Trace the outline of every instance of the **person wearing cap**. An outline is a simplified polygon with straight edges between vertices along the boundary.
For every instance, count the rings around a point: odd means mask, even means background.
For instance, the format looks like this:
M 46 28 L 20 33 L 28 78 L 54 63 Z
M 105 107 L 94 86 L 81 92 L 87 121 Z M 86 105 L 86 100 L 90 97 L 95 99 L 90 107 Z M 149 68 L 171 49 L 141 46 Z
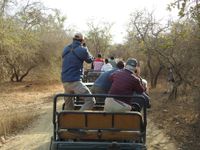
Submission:
M 61 74 L 62 82 L 64 87 L 65 93 L 70 94 L 74 94 L 72 93 L 79 94 L 91 94 L 91 93 L 88 87 L 84 85 L 82 81 L 83 75 L 83 64 L 84 62 L 88 63 L 92 63 L 93 61 L 93 57 L 86 46 L 83 46 L 84 40 L 84 36 L 80 33 L 76 33 L 73 38 L 73 42 L 65 47 L 63 51 L 62 58 L 62 70 Z M 81 110 L 87 110 L 92 109 L 95 102 L 95 99 L 91 97 L 84 97 L 84 101 L 85 101 L 84 105 L 79 109 Z M 69 110 L 73 110 L 74 108 L 73 99 L 69 97 L 65 97 L 65 105 L 64 109 Z
M 113 68 L 112 70 L 102 73 L 95 81 L 91 89 L 92 93 L 95 94 L 106 94 L 108 93 L 112 83 L 109 79 L 109 76 L 113 73 L 119 70 L 124 68 L 124 63 L 123 61 L 119 61 L 117 64 L 117 68 Z M 97 96 L 96 101 L 97 102 L 104 102 L 105 98 L 98 98 Z
M 145 90 L 138 76 L 140 72 L 140 70 L 139 65 L 137 60 L 133 58 L 129 58 L 126 63 L 125 68 L 125 69 L 115 72 L 109 77 L 112 83 L 110 90 L 109 89 L 109 94 L 114 95 L 133 95 L 134 91 L 135 92 L 139 94 L 142 94 Z M 114 112 L 118 112 L 131 111 L 132 109 L 131 102 L 131 98 L 125 98 L 127 99 L 121 98 L 116 99 L 112 98 L 106 98 L 105 100 L 105 104 L 104 111 Z

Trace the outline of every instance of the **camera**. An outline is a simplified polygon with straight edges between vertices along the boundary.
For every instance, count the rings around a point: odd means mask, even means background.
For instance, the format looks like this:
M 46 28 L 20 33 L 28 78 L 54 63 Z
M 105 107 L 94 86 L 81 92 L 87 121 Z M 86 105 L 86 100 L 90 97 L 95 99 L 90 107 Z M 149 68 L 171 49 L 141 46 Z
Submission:
M 133 72 L 137 73 L 137 69 Z
M 82 47 L 86 47 L 87 46 L 86 43 L 81 44 L 84 46 Z

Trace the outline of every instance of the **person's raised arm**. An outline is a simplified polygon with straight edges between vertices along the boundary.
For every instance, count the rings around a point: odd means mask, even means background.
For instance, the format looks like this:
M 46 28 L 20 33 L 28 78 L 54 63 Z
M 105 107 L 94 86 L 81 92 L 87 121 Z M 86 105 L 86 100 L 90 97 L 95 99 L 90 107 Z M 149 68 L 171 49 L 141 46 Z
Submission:
M 92 63 L 94 59 L 94 58 L 89 51 L 88 48 L 85 48 L 84 61 L 88 63 Z

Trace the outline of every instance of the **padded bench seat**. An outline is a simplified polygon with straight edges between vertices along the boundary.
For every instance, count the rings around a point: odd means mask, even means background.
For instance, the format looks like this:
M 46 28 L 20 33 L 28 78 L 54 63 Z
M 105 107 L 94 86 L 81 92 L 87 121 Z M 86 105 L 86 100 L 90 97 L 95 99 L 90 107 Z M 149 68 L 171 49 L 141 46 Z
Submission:
M 61 140 L 75 139 L 92 140 L 137 140 L 142 136 L 143 132 L 143 120 L 141 115 L 139 112 L 113 113 L 101 111 L 67 111 L 65 110 L 58 113 L 58 135 Z M 85 132 L 70 132 L 77 129 L 81 129 Z
M 104 131 L 104 130 L 99 132 L 98 130 L 86 130 L 88 131 L 78 133 L 67 131 L 59 131 L 58 134 L 60 139 L 63 140 L 74 139 L 91 140 L 107 140 L 105 141 L 112 140 L 139 140 L 141 133 L 138 131 Z

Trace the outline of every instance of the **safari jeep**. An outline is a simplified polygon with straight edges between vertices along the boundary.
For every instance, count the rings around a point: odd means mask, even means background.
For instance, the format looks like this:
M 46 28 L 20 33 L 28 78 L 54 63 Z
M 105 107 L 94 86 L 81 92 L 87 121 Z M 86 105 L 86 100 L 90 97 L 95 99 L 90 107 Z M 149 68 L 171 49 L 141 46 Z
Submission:
M 145 98 L 142 96 L 129 96 L 109 95 L 95 94 L 91 95 L 75 94 L 58 94 L 54 97 L 53 110 L 53 134 L 50 145 L 50 150 L 146 150 L 145 141 L 146 143 L 146 134 L 147 118 Z M 134 111 L 120 112 L 107 112 L 103 111 L 103 104 L 96 104 L 93 110 L 89 111 L 67 110 L 63 110 L 58 101 L 65 99 L 63 97 L 74 97 L 75 108 L 80 108 L 83 102 L 80 101 L 81 97 L 111 97 L 115 98 L 118 97 L 132 97 L 133 102 L 135 98 L 142 100 L 144 105 L 141 112 Z

